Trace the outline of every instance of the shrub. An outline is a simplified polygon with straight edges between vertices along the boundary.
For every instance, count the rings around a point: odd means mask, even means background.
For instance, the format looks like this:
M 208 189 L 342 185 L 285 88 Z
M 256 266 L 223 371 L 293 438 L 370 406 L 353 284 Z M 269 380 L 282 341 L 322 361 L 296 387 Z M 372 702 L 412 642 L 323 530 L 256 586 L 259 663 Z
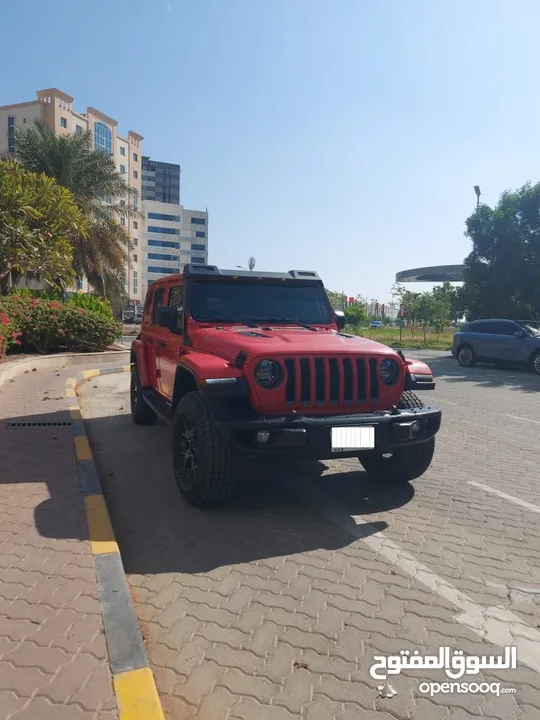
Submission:
M 67 305 L 76 308 L 80 308 L 100 314 L 112 320 L 114 317 L 113 309 L 109 300 L 105 300 L 97 296 L 83 293 L 76 293 L 67 299 Z
M 121 325 L 103 314 L 57 301 L 52 301 L 31 297 L 8 296 L 0 299 L 0 358 L 11 349 L 18 348 L 29 352 L 52 353 L 62 351 L 100 350 L 110 346 L 121 336 Z

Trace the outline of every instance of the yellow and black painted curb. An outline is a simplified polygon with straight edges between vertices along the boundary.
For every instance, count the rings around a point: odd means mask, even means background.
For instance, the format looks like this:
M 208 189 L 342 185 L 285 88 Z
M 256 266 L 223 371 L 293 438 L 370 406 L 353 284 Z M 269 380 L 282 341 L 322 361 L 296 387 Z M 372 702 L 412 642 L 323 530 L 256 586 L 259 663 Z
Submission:
M 101 375 L 131 371 L 130 365 L 83 371 L 66 381 L 66 391 L 71 419 L 74 446 L 80 482 L 83 492 L 91 547 L 94 558 L 95 571 L 101 599 L 104 627 L 109 660 L 120 720 L 164 720 L 163 712 L 132 601 L 121 557 L 83 421 L 81 411 L 75 390 L 82 382 Z

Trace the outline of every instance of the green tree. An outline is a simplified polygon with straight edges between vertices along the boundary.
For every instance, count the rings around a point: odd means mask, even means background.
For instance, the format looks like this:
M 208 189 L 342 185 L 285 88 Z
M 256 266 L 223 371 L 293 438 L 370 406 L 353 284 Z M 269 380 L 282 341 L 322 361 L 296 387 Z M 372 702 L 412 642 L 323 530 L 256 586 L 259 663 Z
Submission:
M 466 221 L 465 235 L 472 240 L 472 251 L 465 260 L 464 283 L 461 298 L 469 319 L 484 317 L 537 317 L 540 313 L 540 183 L 533 185 L 528 183 L 515 191 L 507 191 L 503 193 L 494 209 L 482 204 Z
M 78 276 L 86 276 L 97 292 L 106 297 L 110 296 L 109 289 L 115 286 L 114 278 L 126 270 L 129 248 L 129 238 L 118 220 L 123 217 L 136 217 L 138 213 L 132 203 L 132 191 L 114 165 L 112 158 L 101 151 L 93 149 L 91 132 L 87 131 L 77 134 L 57 136 L 54 132 L 40 121 L 36 121 L 35 127 L 15 135 L 15 159 L 27 170 L 46 174 L 71 191 L 77 203 L 90 220 L 88 235 L 76 235 L 72 236 L 74 270 Z
M 251 272 L 252 271 L 255 269 L 256 262 L 256 258 L 252 256 L 251 256 L 248 261 L 248 268 Z
M 368 323 L 368 319 L 366 307 L 362 298 L 359 295 L 355 300 L 353 304 L 346 307 L 344 312 L 346 320 L 346 324 L 355 329 L 358 329 L 364 326 Z
M 69 190 L 57 184 L 55 180 L 45 175 L 27 171 L 16 162 L 0 162 L 0 292 L 6 294 L 10 276 L 13 280 L 20 276 L 29 276 L 44 280 L 50 287 L 63 288 L 73 280 L 72 261 L 73 250 L 70 239 L 74 237 L 88 238 L 88 222 L 83 212 L 78 206 Z

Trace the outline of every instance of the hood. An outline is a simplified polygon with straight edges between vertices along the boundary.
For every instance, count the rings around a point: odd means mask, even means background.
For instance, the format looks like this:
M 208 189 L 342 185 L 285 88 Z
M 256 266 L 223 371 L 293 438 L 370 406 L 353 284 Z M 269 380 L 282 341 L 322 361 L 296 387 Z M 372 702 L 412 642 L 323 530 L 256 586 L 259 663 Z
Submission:
M 362 337 L 351 336 L 333 331 L 324 330 L 314 331 L 299 327 L 272 326 L 271 330 L 238 326 L 220 328 L 216 327 L 191 327 L 190 336 L 194 349 L 214 354 L 232 362 L 243 349 L 250 356 L 300 354 L 333 354 L 350 353 L 376 355 L 396 355 L 395 351 L 389 347 Z

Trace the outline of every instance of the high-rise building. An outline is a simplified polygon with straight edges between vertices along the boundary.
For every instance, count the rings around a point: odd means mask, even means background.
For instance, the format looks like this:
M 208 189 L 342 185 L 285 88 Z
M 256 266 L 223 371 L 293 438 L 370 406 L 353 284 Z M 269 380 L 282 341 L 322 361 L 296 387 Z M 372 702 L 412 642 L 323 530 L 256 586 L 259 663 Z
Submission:
M 112 156 L 116 167 L 125 179 L 132 192 L 132 203 L 138 209 L 142 195 L 142 136 L 130 130 L 126 136 L 119 135 L 117 121 L 93 107 L 88 107 L 86 113 L 78 113 L 73 108 L 74 98 L 55 88 L 37 91 L 36 100 L 9 105 L 0 106 L 0 151 L 13 151 L 15 129 L 23 129 L 31 128 L 35 120 L 40 119 L 58 135 L 84 132 L 87 128 L 92 132 L 94 147 Z M 126 289 L 131 299 L 140 301 L 142 289 L 139 281 L 141 269 L 139 252 L 134 248 L 126 269 Z M 129 218 L 120 219 L 135 247 L 138 243 L 143 221 Z
M 195 263 L 206 264 L 208 260 L 208 212 L 189 210 L 179 204 L 167 203 L 150 200 L 143 200 L 143 209 L 145 221 L 140 259 L 143 267 L 142 276 L 142 289 L 143 295 L 151 283 L 165 275 L 181 272 L 186 263 Z
M 208 212 L 185 209 L 180 203 L 180 166 L 176 164 L 154 161 L 145 156 L 142 160 L 142 191 L 145 226 L 140 258 L 142 262 L 142 293 L 146 292 L 148 285 L 162 276 L 181 272 L 185 264 L 190 263 L 206 264 L 208 260 Z
M 180 166 L 176 164 L 154 161 L 145 156 L 142 159 L 142 194 L 143 200 L 155 201 L 179 205 L 180 201 Z

